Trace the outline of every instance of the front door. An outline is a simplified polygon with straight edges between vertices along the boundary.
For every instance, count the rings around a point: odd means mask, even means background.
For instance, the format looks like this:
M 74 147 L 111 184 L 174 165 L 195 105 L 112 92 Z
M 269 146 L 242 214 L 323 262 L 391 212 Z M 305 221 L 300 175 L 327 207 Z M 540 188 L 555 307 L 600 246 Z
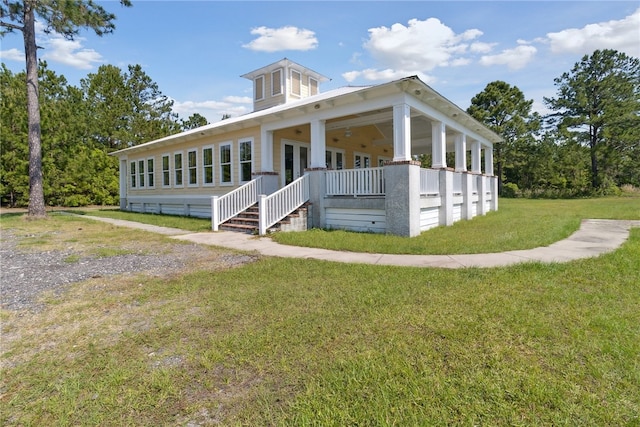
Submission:
M 284 181 L 284 185 L 287 185 L 304 174 L 305 169 L 308 168 L 309 150 L 309 145 L 307 144 L 295 142 L 285 142 L 283 145 L 283 159 L 282 164 Z

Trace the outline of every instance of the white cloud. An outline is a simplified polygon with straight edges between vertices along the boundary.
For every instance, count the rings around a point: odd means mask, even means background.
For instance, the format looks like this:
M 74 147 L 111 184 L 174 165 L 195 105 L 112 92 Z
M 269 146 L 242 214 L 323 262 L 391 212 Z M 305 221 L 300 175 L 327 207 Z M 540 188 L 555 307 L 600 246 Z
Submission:
M 79 69 L 93 69 L 94 65 L 104 62 L 101 54 L 92 49 L 87 49 L 82 47 L 82 42 L 85 40 L 79 37 L 74 40 L 68 40 L 60 36 L 56 35 L 40 42 L 45 48 L 44 52 L 41 57 L 46 60 L 49 60 L 67 65 Z
M 319 44 L 314 32 L 306 29 L 302 29 L 292 26 L 287 26 L 275 29 L 262 26 L 251 30 L 251 34 L 260 36 L 242 47 L 255 51 L 272 52 L 287 50 L 296 50 L 303 51 L 315 49 Z
M 520 69 L 527 65 L 533 58 L 538 50 L 534 46 L 526 45 L 521 45 L 511 49 L 504 49 L 501 53 L 494 55 L 486 55 L 481 57 L 480 64 L 485 66 L 500 65 L 506 65 L 511 70 L 515 70 Z
M 364 47 L 384 66 L 395 69 L 429 71 L 437 67 L 449 65 L 451 60 L 456 59 L 456 55 L 462 55 L 468 52 L 469 46 L 466 42 L 476 39 L 483 33 L 479 30 L 473 29 L 457 34 L 450 28 L 434 17 L 423 21 L 416 19 L 408 20 L 408 27 L 398 23 L 394 24 L 389 28 L 381 27 L 369 29 L 369 38 Z
M 546 34 L 551 47 L 551 52 L 560 54 L 564 53 L 589 54 L 598 49 L 614 49 L 636 57 L 640 57 L 640 7 L 632 14 L 620 20 L 615 20 L 587 25 L 581 28 L 572 28 L 557 32 Z
M 0 51 L 0 57 L 4 62 L 4 60 L 19 61 L 25 61 L 25 53 L 14 48 L 12 48 L 12 49 Z
M 470 63 L 474 54 L 490 52 L 494 44 L 473 41 L 483 34 L 479 29 L 471 29 L 458 34 L 439 20 L 435 18 L 429 18 L 425 20 L 413 19 L 408 21 L 407 25 L 396 23 L 389 27 L 383 26 L 369 29 L 369 39 L 364 43 L 364 47 L 379 64 L 380 68 L 369 68 L 359 71 L 350 71 L 342 75 L 349 82 L 362 78 L 368 80 L 390 80 L 417 74 L 424 82 L 432 82 L 433 78 L 425 73 L 438 67 L 459 66 L 466 65 Z
M 233 117 L 236 117 L 250 112 L 252 107 L 252 98 L 239 96 L 225 96 L 222 100 L 194 101 L 186 101 L 182 102 L 174 100 L 173 111 L 179 114 L 182 119 L 186 119 L 193 114 L 197 113 L 207 118 L 211 124 L 220 120 L 224 114 L 228 114 Z
M 64 64 L 79 69 L 92 69 L 97 64 L 104 62 L 102 55 L 93 49 L 88 49 L 83 47 L 83 43 L 86 39 L 81 37 L 77 37 L 73 40 L 66 39 L 61 35 L 55 32 L 45 33 L 45 27 L 41 22 L 36 22 L 36 34 L 37 44 L 44 48 L 40 56 L 43 59 Z

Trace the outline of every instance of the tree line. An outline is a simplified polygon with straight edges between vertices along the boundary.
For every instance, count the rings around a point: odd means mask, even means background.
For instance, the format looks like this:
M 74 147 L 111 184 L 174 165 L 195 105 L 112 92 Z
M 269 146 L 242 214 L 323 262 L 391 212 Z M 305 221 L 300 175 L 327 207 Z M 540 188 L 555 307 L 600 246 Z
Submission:
M 39 63 L 39 98 L 41 119 L 43 188 L 46 205 L 79 206 L 92 204 L 103 205 L 118 204 L 119 186 L 118 160 L 108 153 L 121 149 L 207 124 L 207 120 L 197 113 L 184 120 L 172 111 L 173 101 L 161 92 L 157 84 L 137 65 L 131 65 L 125 70 L 112 65 L 104 65 L 80 81 L 79 87 L 70 85 L 64 77 L 49 69 L 46 62 Z M 2 130 L 0 138 L 0 192 L 3 206 L 27 206 L 29 202 L 29 169 L 27 103 L 25 73 L 12 73 L 3 63 L 0 72 L 0 126 Z
M 504 141 L 494 146 L 495 169 L 499 179 L 500 195 L 507 196 L 552 197 L 575 197 L 618 193 L 624 185 L 640 187 L 640 60 L 611 49 L 596 51 L 584 57 L 569 70 L 553 80 L 557 90 L 555 97 L 544 98 L 544 103 L 551 112 L 544 117 L 532 111 L 533 100 L 526 100 L 521 90 L 502 81 L 492 82 L 472 99 L 468 112 L 502 137 Z
M 574 197 L 616 193 L 623 185 L 640 186 L 640 64 L 638 59 L 613 50 L 603 50 L 584 57 L 569 71 L 555 79 L 558 95 L 544 100 L 551 113 L 544 117 L 532 111 L 533 100 L 527 100 L 520 89 L 502 81 L 491 82 L 472 99 L 468 113 L 500 135 L 504 140 L 494 146 L 495 173 L 499 176 L 500 194 L 504 196 L 545 197 Z M 39 98 L 41 117 L 43 189 L 46 205 L 79 206 L 92 204 L 113 205 L 118 203 L 119 185 L 118 161 L 111 152 L 206 124 L 206 119 L 198 113 L 184 120 L 172 111 L 173 101 L 162 93 L 157 84 L 136 64 L 123 69 L 105 64 L 82 80 L 76 88 L 41 61 L 39 65 Z M 29 160 L 26 79 L 25 73 L 12 73 L 3 63 L 0 72 L 0 195 L 4 206 L 27 206 L 29 202 Z

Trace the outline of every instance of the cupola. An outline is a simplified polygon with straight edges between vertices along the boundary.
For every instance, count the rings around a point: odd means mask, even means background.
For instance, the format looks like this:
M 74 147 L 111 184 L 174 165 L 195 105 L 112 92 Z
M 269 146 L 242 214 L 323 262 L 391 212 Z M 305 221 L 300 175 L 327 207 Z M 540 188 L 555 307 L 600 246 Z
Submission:
M 257 111 L 296 100 L 302 99 L 320 93 L 320 83 L 330 79 L 306 67 L 285 58 L 281 60 L 241 76 L 253 81 L 253 110 Z

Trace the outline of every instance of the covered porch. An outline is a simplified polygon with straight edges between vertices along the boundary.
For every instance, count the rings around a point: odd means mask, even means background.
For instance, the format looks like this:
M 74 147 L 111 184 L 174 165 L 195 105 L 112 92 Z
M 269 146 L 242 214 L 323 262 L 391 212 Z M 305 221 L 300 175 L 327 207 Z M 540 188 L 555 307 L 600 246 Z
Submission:
M 409 78 L 377 88 L 375 92 L 354 91 L 334 99 L 326 99 L 290 110 L 271 123 L 261 123 L 260 171 L 254 172 L 253 196 L 242 196 L 247 202 L 233 205 L 241 206 L 251 201 L 260 202 L 261 217 L 271 218 L 261 222 L 260 233 L 264 233 L 272 220 L 298 204 L 311 202 L 307 227 L 338 228 L 412 236 L 432 227 L 446 225 L 497 209 L 497 186 L 493 171 L 493 144 L 498 137 L 418 79 Z M 220 216 L 225 199 L 233 199 L 233 194 L 215 199 L 212 205 L 213 230 L 231 213 Z M 420 167 L 428 158 L 428 168 Z M 235 193 L 242 194 L 244 190 L 238 189 Z

